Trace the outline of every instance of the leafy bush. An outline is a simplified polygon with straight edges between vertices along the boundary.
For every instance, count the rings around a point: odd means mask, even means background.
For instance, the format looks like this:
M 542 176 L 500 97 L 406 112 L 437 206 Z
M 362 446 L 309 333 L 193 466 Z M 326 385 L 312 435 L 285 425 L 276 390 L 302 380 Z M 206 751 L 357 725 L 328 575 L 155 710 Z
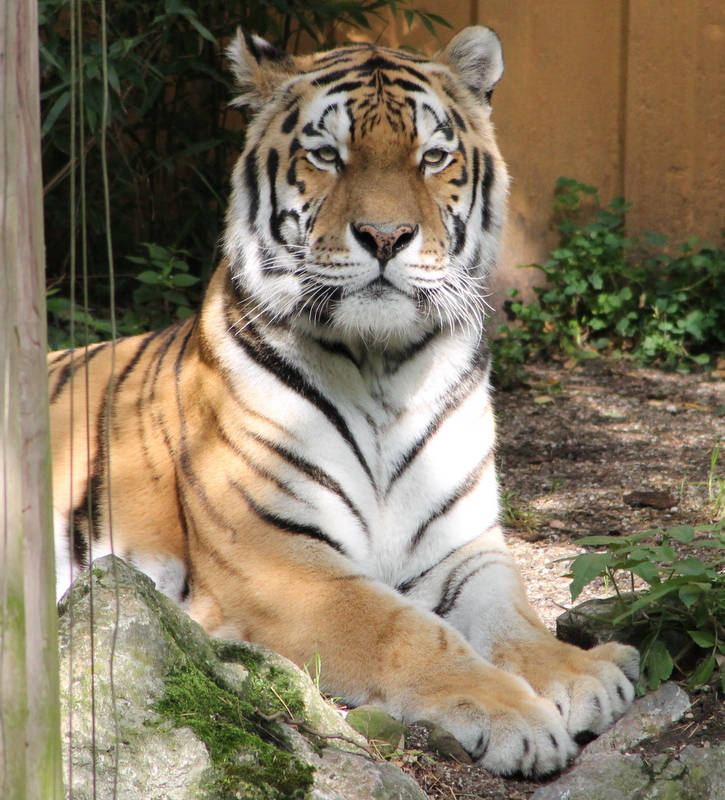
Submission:
M 90 338 L 108 338 L 111 296 L 104 207 L 103 154 L 107 162 L 112 213 L 112 256 L 118 265 L 115 292 L 121 333 L 150 326 L 152 305 L 138 299 L 138 274 L 147 271 L 142 242 L 151 242 L 169 254 L 184 252 L 185 274 L 200 280 L 185 283 L 183 296 L 165 300 L 180 309 L 195 304 L 216 262 L 231 168 L 244 144 L 245 116 L 227 106 L 234 93 L 230 78 L 222 68 L 220 49 L 241 25 L 262 35 L 279 47 L 295 50 L 305 36 L 326 47 L 336 24 L 348 24 L 365 28 L 386 9 L 403 13 L 409 24 L 417 18 L 432 34 L 444 19 L 411 7 L 412 0 L 259 0 L 230 3 L 217 0 L 115 0 L 106 4 L 107 49 L 102 48 L 102 5 L 96 0 L 39 0 L 43 156 L 48 282 L 51 289 L 51 341 L 55 346 L 67 338 L 71 321 L 89 329 Z M 106 58 L 109 108 L 103 153 L 104 54 Z M 83 312 L 74 301 L 88 292 Z
M 725 534 L 722 522 L 717 525 L 676 527 L 665 530 L 651 530 L 628 537 L 592 536 L 577 541 L 577 545 L 604 548 L 603 552 L 588 552 L 575 557 L 571 564 L 571 594 L 574 601 L 587 584 L 600 577 L 616 589 L 621 605 L 619 614 L 610 620 L 611 626 L 640 631 L 641 675 L 637 690 L 655 689 L 677 669 L 681 675 L 688 676 L 690 688 L 695 688 L 708 682 L 725 654 Z M 618 587 L 618 578 L 621 574 L 631 586 L 631 591 L 623 594 Z M 647 588 L 640 590 L 635 587 L 635 577 L 641 579 Z M 725 693 L 725 670 L 719 679 Z
M 607 353 L 687 371 L 694 364 L 708 364 L 711 354 L 725 349 L 725 252 L 711 244 L 692 239 L 675 249 L 676 255 L 665 253 L 666 237 L 647 233 L 643 243 L 624 234 L 624 217 L 629 205 L 623 198 L 614 198 L 607 208 L 600 208 L 597 189 L 568 178 L 558 179 L 554 207 L 555 214 L 559 219 L 560 243 L 546 263 L 529 265 L 545 273 L 546 285 L 535 288 L 537 299 L 527 304 L 518 299 L 515 289 L 505 307 L 512 324 L 498 327 L 494 348 L 500 382 L 506 387 L 521 379 L 523 363 L 533 356 L 545 356 L 560 351 L 581 358 Z

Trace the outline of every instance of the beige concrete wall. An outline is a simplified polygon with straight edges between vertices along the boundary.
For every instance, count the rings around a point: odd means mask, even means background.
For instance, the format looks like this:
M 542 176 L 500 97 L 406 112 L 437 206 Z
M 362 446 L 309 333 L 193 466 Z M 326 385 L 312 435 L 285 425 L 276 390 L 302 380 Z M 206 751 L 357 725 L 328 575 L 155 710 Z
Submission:
M 525 287 L 535 273 L 514 266 L 544 259 L 557 238 L 550 211 L 555 178 L 565 174 L 598 187 L 604 201 L 623 193 L 635 204 L 627 217 L 630 234 L 657 230 L 680 242 L 692 234 L 720 243 L 720 231 L 725 225 L 725 0 L 539 0 L 530 3 L 507 0 L 420 0 L 416 5 L 447 18 L 457 31 L 469 24 L 485 24 L 495 29 L 502 39 L 506 70 L 492 101 L 500 145 L 513 177 L 510 211 L 501 269 L 494 282 L 498 306 L 510 286 Z M 431 54 L 439 47 L 421 24 L 408 31 L 401 16 L 377 26 L 372 37 L 391 45 L 409 45 Z M 336 38 L 371 39 L 369 32 L 337 30 Z M 455 33 L 442 28 L 441 38 L 444 43 Z
M 630 227 L 635 231 L 657 229 L 680 242 L 692 234 L 718 241 L 719 232 L 725 225 L 725 3 L 721 0 L 635 0 L 630 7 L 627 73 L 627 101 L 625 171 L 625 194 L 635 203 L 629 217 Z
M 498 308 L 507 288 L 524 289 L 541 274 L 532 270 L 519 270 L 515 266 L 545 259 L 558 237 L 551 218 L 552 191 L 557 178 L 563 174 L 598 186 L 605 197 L 621 193 L 622 179 L 620 160 L 623 113 L 620 80 L 622 53 L 622 3 L 617 0 L 558 0 L 554 3 L 511 3 L 506 0 L 479 0 L 476 21 L 494 28 L 502 39 L 506 71 L 493 96 L 494 118 L 502 151 L 508 163 L 512 177 L 509 219 L 501 262 L 502 268 L 494 278 L 495 304 Z

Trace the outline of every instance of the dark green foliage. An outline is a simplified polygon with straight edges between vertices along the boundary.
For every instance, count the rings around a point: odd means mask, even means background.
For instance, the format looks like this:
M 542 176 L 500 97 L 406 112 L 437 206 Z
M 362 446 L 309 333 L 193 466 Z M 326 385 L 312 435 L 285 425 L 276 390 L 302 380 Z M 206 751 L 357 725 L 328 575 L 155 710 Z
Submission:
M 265 798 L 272 800 L 292 800 L 304 798 L 312 784 L 313 768 L 286 751 L 276 723 L 267 721 L 259 714 L 259 707 L 231 693 L 194 667 L 188 664 L 179 668 L 167 678 L 165 697 L 155 707 L 158 712 L 172 720 L 177 727 L 188 727 L 206 744 L 212 765 L 216 768 L 217 773 L 208 789 L 211 796 Z M 284 711 L 283 704 L 277 700 L 278 709 L 265 708 L 270 715 L 275 710 Z
M 651 363 L 686 371 L 694 364 L 708 364 L 711 354 L 725 350 L 725 253 L 722 248 L 693 239 L 675 249 L 676 255 L 665 253 L 666 237 L 648 233 L 643 243 L 624 234 L 624 218 L 629 204 L 622 198 L 615 198 L 606 209 L 599 206 L 597 189 L 567 178 L 558 179 L 553 211 L 560 220 L 560 245 L 545 263 L 529 265 L 545 273 L 546 285 L 536 288 L 537 299 L 529 304 L 519 301 L 515 290 L 505 307 L 512 324 L 499 327 L 494 345 L 500 383 L 505 387 L 518 383 L 524 375 L 522 366 L 531 356 L 546 356 L 561 351 L 577 358 L 595 357 L 601 353 L 624 356 L 640 363 Z
M 231 79 L 224 67 L 222 50 L 240 24 L 280 47 L 295 51 L 303 34 L 326 47 L 336 24 L 350 24 L 365 28 L 385 9 L 403 9 L 407 20 L 419 19 L 431 31 L 445 20 L 409 6 L 414 0 L 258 0 L 230 3 L 217 0 L 109 0 L 106 7 L 109 108 L 105 153 L 108 167 L 118 332 L 127 335 L 168 323 L 199 303 L 202 288 L 218 260 L 230 171 L 244 144 L 245 116 L 227 106 L 235 94 Z M 43 155 L 48 283 L 52 291 L 50 340 L 53 347 L 67 346 L 71 319 L 76 323 L 76 341 L 94 341 L 110 337 L 110 295 L 101 150 L 104 85 L 99 1 L 39 0 Z M 71 42 L 71 13 L 74 8 L 76 37 L 82 39 L 81 70 L 74 69 Z M 144 281 L 147 292 L 139 292 L 138 274 L 149 272 L 149 268 L 164 279 Z M 88 308 L 83 310 L 82 263 L 88 267 Z M 174 268 L 175 279 L 163 274 L 163 265 L 175 259 L 187 266 Z M 73 144 L 70 117 L 76 92 L 76 130 Z M 75 198 L 72 202 L 71 167 L 75 166 Z M 71 206 L 75 206 L 75 231 L 71 219 Z
M 603 577 L 616 589 L 618 576 L 625 575 L 631 581 L 632 591 L 620 596 L 622 612 L 610 621 L 613 626 L 629 630 L 628 640 L 632 640 L 631 629 L 636 631 L 642 659 L 638 692 L 656 688 L 678 668 L 680 675 L 687 675 L 692 688 L 708 683 L 714 671 L 718 655 L 725 655 L 725 536 L 722 523 L 717 526 L 680 526 L 664 530 L 653 530 L 626 537 L 596 536 L 578 540 L 577 545 L 604 548 L 603 552 L 588 552 L 576 557 L 571 564 L 571 594 L 574 601 L 585 586 L 598 577 Z M 634 576 L 644 581 L 645 589 L 635 589 Z M 720 678 L 725 692 L 725 672 Z

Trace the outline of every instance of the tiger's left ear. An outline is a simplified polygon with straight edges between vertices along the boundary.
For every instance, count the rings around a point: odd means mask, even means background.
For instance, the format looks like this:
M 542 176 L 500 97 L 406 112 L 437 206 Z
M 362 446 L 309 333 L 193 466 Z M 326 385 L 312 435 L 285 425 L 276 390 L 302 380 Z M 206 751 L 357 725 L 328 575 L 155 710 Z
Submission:
M 504 68 L 501 44 L 496 32 L 483 26 L 472 26 L 465 29 L 456 35 L 435 60 L 448 66 L 461 77 L 464 83 L 481 102 L 489 100 L 494 87 L 503 74 Z
M 236 36 L 227 48 L 226 52 L 240 95 L 230 103 L 235 106 L 248 106 L 255 111 L 260 110 L 272 97 L 281 83 L 299 72 L 294 60 L 290 55 L 270 44 L 260 37 L 249 33 L 240 27 Z

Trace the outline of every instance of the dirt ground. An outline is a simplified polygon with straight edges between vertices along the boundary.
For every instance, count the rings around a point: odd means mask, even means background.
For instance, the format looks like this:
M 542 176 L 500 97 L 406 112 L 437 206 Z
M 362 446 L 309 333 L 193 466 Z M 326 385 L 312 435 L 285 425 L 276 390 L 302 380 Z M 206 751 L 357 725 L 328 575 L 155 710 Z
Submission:
M 497 394 L 498 459 L 504 502 L 513 521 L 508 540 L 526 578 L 531 602 L 552 630 L 557 616 L 571 603 L 566 559 L 584 551 L 576 540 L 593 534 L 620 535 L 680 524 L 703 524 L 715 521 L 716 507 L 710 500 L 711 492 L 725 485 L 725 451 L 713 469 L 710 458 L 720 442 L 725 450 L 725 380 L 704 374 L 682 375 L 635 367 L 625 362 L 593 360 L 582 363 L 562 362 L 530 369 L 530 387 Z M 439 799 L 526 800 L 542 783 L 496 778 L 477 768 L 438 759 L 426 751 L 424 731 L 415 727 L 406 745 L 411 750 L 397 762 L 414 775 L 429 797 Z M 692 743 L 704 745 L 725 740 L 725 708 L 715 691 L 694 695 L 692 711 L 670 732 L 640 745 L 634 752 L 672 752 Z M 605 596 L 603 585 L 588 586 L 577 601 Z M 628 497 L 634 493 L 661 493 Z M 662 506 L 641 505 L 643 501 Z

